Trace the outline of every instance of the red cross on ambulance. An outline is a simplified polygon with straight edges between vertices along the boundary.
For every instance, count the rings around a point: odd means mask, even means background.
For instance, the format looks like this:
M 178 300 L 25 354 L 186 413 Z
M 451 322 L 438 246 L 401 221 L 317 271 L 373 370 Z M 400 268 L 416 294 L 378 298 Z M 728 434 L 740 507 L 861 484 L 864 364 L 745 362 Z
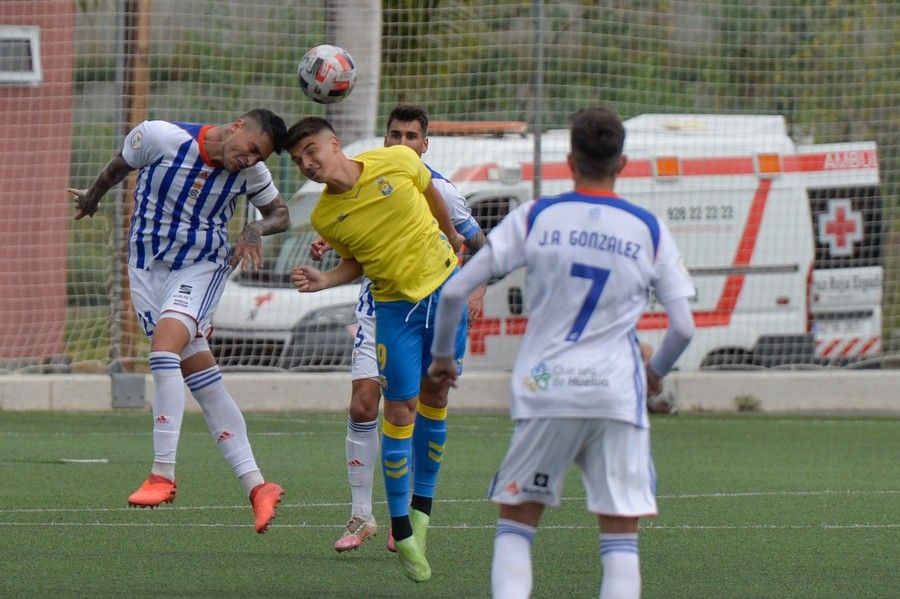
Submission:
M 863 221 L 861 213 L 853 210 L 849 199 L 829 200 L 827 212 L 820 214 L 818 220 L 818 236 L 821 242 L 828 244 L 830 255 L 835 256 L 851 256 L 853 252 L 853 244 L 863 240 Z

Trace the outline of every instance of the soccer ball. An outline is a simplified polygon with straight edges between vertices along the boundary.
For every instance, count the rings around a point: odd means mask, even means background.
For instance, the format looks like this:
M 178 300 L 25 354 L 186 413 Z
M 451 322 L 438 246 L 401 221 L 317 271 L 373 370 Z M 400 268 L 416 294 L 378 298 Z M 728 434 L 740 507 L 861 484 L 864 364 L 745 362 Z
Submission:
M 327 104 L 341 101 L 350 94 L 355 84 L 357 76 L 355 62 L 349 53 L 342 48 L 330 45 L 319 45 L 310 49 L 299 62 L 297 70 L 298 81 L 302 90 L 309 98 L 318 103 Z

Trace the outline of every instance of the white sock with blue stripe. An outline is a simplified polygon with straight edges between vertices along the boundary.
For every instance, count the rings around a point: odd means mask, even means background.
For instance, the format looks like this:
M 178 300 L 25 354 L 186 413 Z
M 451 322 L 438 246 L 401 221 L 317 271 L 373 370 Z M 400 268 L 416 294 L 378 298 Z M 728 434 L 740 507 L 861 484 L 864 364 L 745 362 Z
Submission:
M 171 352 L 153 351 L 149 355 L 149 363 L 154 386 L 154 393 L 152 405 L 152 412 L 154 420 L 153 437 L 154 461 L 150 472 L 174 481 L 174 476 L 177 448 L 183 416 L 185 399 L 184 386 L 180 369 L 181 360 L 179 355 Z
M 636 599 L 640 598 L 641 581 L 639 565 L 638 533 L 600 533 L 600 556 L 603 568 L 603 572 L 599 595 L 600 599 Z
M 254 458 L 247 434 L 246 424 L 238 406 L 224 385 L 219 367 L 215 365 L 186 377 L 185 381 L 202 410 L 209 429 L 222 454 L 242 483 L 248 496 L 253 487 L 264 482 Z
M 536 528 L 520 522 L 502 518 L 497 521 L 496 527 L 491 575 L 492 595 L 493 599 L 517 599 L 529 597 L 532 589 L 532 565 L 530 551 Z

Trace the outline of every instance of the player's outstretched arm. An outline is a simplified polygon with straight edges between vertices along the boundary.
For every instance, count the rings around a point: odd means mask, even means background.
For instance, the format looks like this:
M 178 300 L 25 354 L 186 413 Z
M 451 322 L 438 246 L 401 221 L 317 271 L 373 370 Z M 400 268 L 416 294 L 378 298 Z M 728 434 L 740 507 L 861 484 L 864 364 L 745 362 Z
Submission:
M 67 188 L 68 192 L 75 196 L 75 206 L 76 210 L 75 219 L 79 220 L 85 216 L 93 216 L 98 209 L 100 200 L 107 192 L 111 188 L 123 180 L 134 168 L 127 163 L 120 152 L 106 165 L 89 189 L 80 190 L 73 188 Z
M 318 291 L 350 282 L 362 275 L 363 271 L 361 265 L 353 259 L 342 259 L 336 267 L 324 272 L 314 267 L 306 265 L 298 265 L 292 270 L 291 281 L 300 292 L 313 292 Z
M 280 194 L 266 205 L 257 207 L 263 217 L 247 224 L 239 236 L 238 241 L 229 264 L 235 269 L 241 263 L 246 269 L 247 263 L 256 272 L 262 264 L 262 237 L 287 230 L 290 224 L 289 212 L 284 200 Z
M 464 241 L 463 236 L 458 233 L 454 226 L 448 209 L 442 195 L 432 183 L 430 183 L 424 193 L 429 206 L 430 211 L 437 221 L 441 230 L 447 237 L 451 244 L 455 253 L 459 252 Z
M 486 237 L 483 231 L 479 230 L 475 235 L 470 238 L 465 240 L 465 251 L 466 257 L 465 261 L 467 261 L 483 247 L 486 243 Z

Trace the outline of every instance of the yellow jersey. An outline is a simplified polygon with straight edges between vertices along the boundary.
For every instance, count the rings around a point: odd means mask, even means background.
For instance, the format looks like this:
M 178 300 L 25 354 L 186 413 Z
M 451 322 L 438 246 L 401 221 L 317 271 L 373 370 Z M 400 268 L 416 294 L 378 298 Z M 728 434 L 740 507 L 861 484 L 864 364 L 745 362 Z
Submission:
M 362 153 L 352 159 L 363 164 L 361 176 L 350 191 L 338 194 L 322 192 L 311 215 L 312 225 L 342 258 L 352 258 L 361 264 L 365 273 L 372 281 L 371 291 L 376 301 L 405 301 L 416 302 L 428 296 L 444 282 L 457 266 L 457 258 L 448 240 L 439 227 L 423 194 L 431 180 L 431 173 L 414 150 L 399 144 Z

